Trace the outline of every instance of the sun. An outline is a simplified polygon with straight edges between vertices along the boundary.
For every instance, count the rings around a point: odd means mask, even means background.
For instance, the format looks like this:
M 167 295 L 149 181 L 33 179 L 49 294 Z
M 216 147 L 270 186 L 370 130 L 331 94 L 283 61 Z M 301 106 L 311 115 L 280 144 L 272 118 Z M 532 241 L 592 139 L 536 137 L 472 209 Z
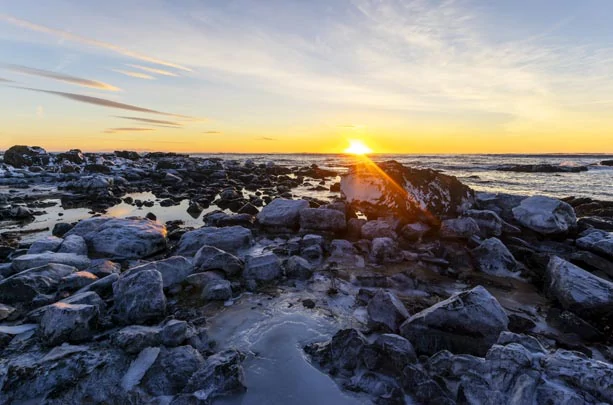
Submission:
M 344 153 L 348 154 L 361 155 L 372 153 L 372 150 L 360 140 L 350 140 L 349 143 L 349 147 L 344 150 Z

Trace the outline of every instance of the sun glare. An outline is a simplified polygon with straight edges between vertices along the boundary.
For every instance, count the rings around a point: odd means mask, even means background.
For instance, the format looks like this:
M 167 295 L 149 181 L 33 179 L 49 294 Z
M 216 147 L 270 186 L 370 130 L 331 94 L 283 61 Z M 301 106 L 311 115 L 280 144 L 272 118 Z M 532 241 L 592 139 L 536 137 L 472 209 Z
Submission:
M 344 150 L 344 153 L 348 154 L 361 155 L 372 153 L 372 150 L 360 140 L 350 140 L 349 143 L 349 147 Z

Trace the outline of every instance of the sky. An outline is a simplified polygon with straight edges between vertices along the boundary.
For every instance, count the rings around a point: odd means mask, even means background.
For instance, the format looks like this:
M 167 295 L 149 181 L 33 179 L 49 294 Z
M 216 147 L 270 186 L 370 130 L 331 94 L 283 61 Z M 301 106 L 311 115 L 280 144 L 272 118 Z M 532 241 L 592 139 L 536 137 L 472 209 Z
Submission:
M 85 151 L 130 150 L 147 151 L 272 153 L 281 152 L 338 153 L 358 139 L 379 153 L 544 153 L 613 152 L 613 3 L 609 0 L 441 0 L 98 0 L 0 0 L 0 150 L 16 144 L 38 145 L 55 152 L 78 147 Z

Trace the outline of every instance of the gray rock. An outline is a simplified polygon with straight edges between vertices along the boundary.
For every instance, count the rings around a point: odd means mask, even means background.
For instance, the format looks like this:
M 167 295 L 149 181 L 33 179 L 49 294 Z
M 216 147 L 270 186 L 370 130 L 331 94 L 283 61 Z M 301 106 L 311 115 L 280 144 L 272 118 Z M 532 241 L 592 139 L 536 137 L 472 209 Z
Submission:
M 292 200 L 281 198 L 276 198 L 264 207 L 257 216 L 257 220 L 262 226 L 270 228 L 295 229 L 299 226 L 300 211 L 309 208 L 309 203 L 305 200 Z
M 140 386 L 151 396 L 173 395 L 185 392 L 193 392 L 185 388 L 188 382 L 206 363 L 202 355 L 194 348 L 188 345 L 176 347 L 167 349 L 163 348 L 154 364 L 146 373 Z M 215 380 L 208 383 L 214 384 Z
M 244 373 L 241 363 L 244 357 L 240 352 L 233 350 L 227 350 L 215 354 L 207 358 L 204 365 L 190 377 L 184 391 L 193 393 L 195 397 L 202 401 L 208 402 L 213 400 L 218 397 L 241 392 L 245 390 L 244 379 Z
M 157 270 L 162 275 L 163 283 L 163 287 L 167 288 L 171 286 L 183 282 L 194 271 L 194 267 L 188 259 L 180 256 L 174 256 L 169 258 L 157 261 L 146 263 L 132 268 L 127 271 L 126 274 L 133 273 L 144 270 Z
M 96 281 L 90 284 L 78 291 L 78 293 L 88 292 L 91 291 L 96 293 L 102 297 L 106 297 L 112 293 L 113 284 L 119 279 L 119 274 L 114 273 L 107 276 L 103 277 Z
M 80 221 L 67 235 L 77 235 L 83 237 L 88 245 L 91 254 L 101 257 L 124 259 L 137 259 L 147 257 L 161 251 L 166 248 L 166 227 L 158 222 L 139 218 L 129 218 L 125 219 L 102 217 L 96 217 Z
M 166 299 L 163 292 L 163 282 L 161 274 L 156 270 L 142 270 L 129 275 L 120 277 L 113 285 L 113 293 L 115 301 L 115 307 L 120 322 L 127 324 L 140 324 L 152 319 L 155 319 L 163 316 L 166 309 Z
M 20 302 L 29 302 L 39 295 L 51 293 L 55 291 L 61 282 L 62 278 L 77 271 L 75 267 L 68 266 L 60 264 L 50 264 L 39 267 L 30 269 L 19 273 L 0 281 L 0 296 L 3 302 L 8 304 Z
M 10 317 L 15 311 L 16 309 L 8 305 L 7 305 L 0 303 L 0 321 L 3 321 Z
M 398 263 L 404 260 L 404 256 L 403 251 L 399 248 L 398 244 L 394 239 L 387 237 L 379 237 L 374 239 L 373 238 L 370 254 L 371 261 L 378 263 Z
M 421 242 L 423 236 L 431 230 L 431 227 L 427 224 L 420 222 L 413 222 L 415 223 L 410 223 L 403 226 L 400 232 L 403 237 L 408 240 Z
M 279 258 L 273 253 L 264 253 L 262 254 L 246 256 L 245 267 L 243 274 L 245 279 L 259 281 L 271 281 L 280 277 L 281 275 L 281 268 Z
M 484 241 L 476 248 L 471 252 L 475 261 L 476 266 L 478 270 L 484 273 L 497 276 L 513 276 L 519 269 L 519 265 L 512 254 L 504 244 L 499 239 L 492 237 Z
M 312 265 L 307 260 L 302 257 L 298 256 L 292 256 L 285 261 L 285 272 L 287 277 L 292 279 L 307 280 L 311 278 L 314 269 Z
M 159 335 L 161 343 L 169 347 L 175 347 L 180 345 L 184 343 L 190 336 L 192 332 L 186 321 L 171 319 L 165 323 L 162 327 Z
M 28 254 L 36 254 L 46 252 L 55 252 L 59 248 L 63 241 L 62 239 L 54 236 L 47 236 L 37 240 L 32 244 L 28 250 Z
M 336 266 L 349 268 L 354 267 L 363 268 L 365 264 L 364 258 L 360 255 L 359 255 L 357 250 L 352 243 L 346 240 L 336 239 L 330 243 L 330 255 L 327 260 L 327 263 L 336 265 Z
M 398 237 L 393 226 L 388 221 L 382 220 L 374 220 L 368 221 L 361 227 L 361 234 L 362 238 L 372 240 L 376 238 L 380 238 L 385 237 L 394 239 Z
M 90 266 L 90 260 L 85 256 L 79 256 L 69 253 L 64 253 L 44 252 L 42 253 L 22 255 L 14 259 L 12 263 L 13 268 L 17 273 L 25 270 L 50 264 L 58 264 L 70 266 L 77 268 L 79 270 L 84 270 Z
M 220 280 L 224 280 L 224 277 L 220 274 L 214 271 L 206 271 L 208 272 L 195 273 L 191 275 L 186 278 L 186 282 L 191 285 L 199 289 L 203 289 L 207 284 L 211 282 L 215 282 Z
M 335 209 L 309 208 L 305 208 L 300 211 L 300 227 L 301 231 L 311 231 L 334 232 L 343 232 L 346 228 L 346 220 L 344 212 Z
M 583 316 L 594 316 L 600 314 L 605 314 L 613 310 L 613 283 L 598 277 L 556 256 L 552 256 L 547 267 L 547 283 L 546 288 L 549 294 L 557 300 L 564 308 Z
M 121 266 L 117 263 L 104 259 L 95 259 L 91 261 L 90 266 L 86 270 L 100 278 L 106 277 L 111 274 L 119 274 L 121 271 Z
M 187 232 L 182 236 L 178 244 L 177 255 L 188 257 L 196 254 L 199 249 L 205 245 L 213 246 L 222 250 L 232 253 L 237 253 L 252 246 L 252 234 L 250 230 L 241 226 L 222 227 L 221 228 L 213 227 L 205 227 Z
M 373 327 L 382 329 L 391 332 L 396 333 L 401 325 L 410 315 L 403 303 L 392 293 L 380 289 L 369 302 L 367 306 L 367 311 L 369 318 L 369 322 Z
M 140 352 L 136 359 L 133 360 L 129 368 L 124 375 L 121 382 L 121 387 L 127 392 L 131 391 L 135 386 L 139 384 L 146 373 L 158 358 L 161 349 L 157 347 L 147 347 Z
M 375 339 L 374 346 L 387 357 L 393 369 L 401 371 L 409 364 L 415 363 L 418 360 L 414 349 L 410 341 L 401 336 L 394 334 L 382 334 Z
M 515 219 L 523 226 L 543 235 L 559 234 L 563 233 L 576 226 L 576 217 L 574 209 L 568 204 L 557 199 L 541 196 L 534 196 L 522 200 L 520 205 L 512 210 Z
M 68 275 L 68 276 L 63 277 L 58 288 L 59 290 L 73 292 L 78 290 L 98 280 L 98 277 L 86 271 L 80 271 Z
M 226 276 L 231 277 L 239 276 L 242 273 L 244 265 L 243 261 L 237 257 L 213 246 L 205 245 L 198 250 L 194 258 L 194 267 L 196 271 L 201 272 L 213 270 L 222 270 Z
M 232 292 L 231 283 L 227 280 L 215 280 L 207 283 L 203 288 L 201 297 L 205 300 L 214 300 L 225 301 L 232 298 Z
M 473 218 L 467 217 L 460 218 L 448 219 L 442 222 L 439 233 L 442 238 L 455 239 L 468 239 L 480 233 L 480 229 L 477 223 Z
M 480 230 L 480 235 L 485 238 L 492 237 L 498 237 L 502 235 L 504 222 L 500 216 L 496 212 L 489 210 L 476 210 L 472 209 L 465 212 L 464 216 L 472 218 L 475 220 Z
M 608 232 L 600 230 L 591 230 L 583 234 L 576 241 L 577 246 L 581 248 L 604 256 L 613 259 L 613 232 Z
M 76 304 L 56 303 L 48 306 L 43 315 L 40 322 L 40 329 L 41 335 L 45 344 L 53 346 L 66 342 L 78 342 L 86 340 L 91 337 L 99 315 L 98 308 L 92 305 Z
M 401 335 L 410 340 L 418 352 L 432 354 L 442 350 L 448 350 L 455 353 L 464 353 L 482 355 L 496 342 L 501 332 L 507 330 L 509 319 L 505 312 L 496 299 L 482 286 L 478 286 L 470 290 L 456 294 L 412 316 L 400 327 Z
M 78 235 L 67 235 L 64 239 L 57 251 L 60 253 L 72 253 L 77 255 L 86 256 L 88 255 L 88 251 L 87 244 L 84 238 Z
M 111 340 L 115 346 L 119 347 L 128 353 L 138 353 L 147 347 L 159 346 L 161 344 L 160 337 L 161 329 L 158 327 L 154 327 L 138 325 L 131 325 L 121 329 L 111 336 Z
M 521 201 L 527 198 L 526 196 L 515 195 L 503 193 L 487 193 L 481 192 L 476 194 L 476 205 L 482 210 L 491 210 L 497 214 L 506 221 L 512 221 L 514 218 L 512 209 L 520 205 Z

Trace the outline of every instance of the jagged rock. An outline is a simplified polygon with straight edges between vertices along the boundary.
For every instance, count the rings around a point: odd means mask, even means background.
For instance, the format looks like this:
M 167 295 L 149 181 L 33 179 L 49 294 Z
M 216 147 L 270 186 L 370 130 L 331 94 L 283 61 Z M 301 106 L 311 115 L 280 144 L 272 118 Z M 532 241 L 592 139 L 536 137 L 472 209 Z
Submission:
M 269 203 L 261 210 L 257 216 L 257 220 L 262 226 L 270 228 L 295 229 L 299 226 L 300 212 L 303 210 L 309 208 L 309 203 L 305 200 L 291 200 L 283 198 L 276 198 Z
M 576 217 L 574 209 L 568 204 L 560 200 L 548 197 L 540 196 L 534 196 L 522 200 L 520 205 L 512 209 L 514 218 L 523 226 L 544 235 L 557 234 L 564 233 L 576 226 Z
M 500 333 L 507 330 L 509 319 L 505 312 L 496 299 L 482 286 L 478 286 L 470 290 L 456 294 L 412 316 L 400 326 L 401 335 L 410 340 L 418 352 L 432 354 L 441 350 L 448 350 L 455 353 L 464 353 L 482 355 L 495 343 Z
M 99 315 L 98 308 L 92 305 L 76 304 L 56 303 L 48 306 L 44 312 L 40 322 L 40 331 L 46 345 L 53 346 L 65 342 L 78 342 L 86 340 L 91 337 Z
M 471 252 L 476 264 L 478 270 L 485 273 L 498 276 L 513 276 L 519 269 L 519 264 L 508 249 L 499 239 L 492 237 L 484 241 L 476 248 Z
M 78 165 L 78 164 L 82 164 L 85 162 L 85 158 L 81 150 L 79 149 L 72 149 L 66 152 L 57 154 L 57 157 L 56 155 L 58 161 L 63 161 L 65 160 Z
M 144 377 L 140 386 L 149 394 L 153 396 L 173 395 L 182 393 L 191 376 L 195 374 L 203 365 L 205 361 L 200 353 L 194 347 L 187 345 L 167 349 L 163 348 L 152 366 L 148 370 Z
M 244 278 L 248 280 L 265 281 L 270 281 L 280 277 L 281 275 L 281 268 L 279 258 L 273 253 L 265 253 L 257 255 L 250 255 L 246 256 L 245 267 L 243 274 Z
M 364 267 L 365 263 L 364 258 L 360 255 L 359 255 L 357 250 L 352 243 L 346 240 L 336 239 L 330 243 L 330 255 L 327 260 L 328 263 L 343 267 Z
M 62 186 L 66 189 L 71 190 L 79 194 L 87 195 L 91 197 L 101 196 L 112 196 L 112 190 L 114 186 L 114 180 L 112 177 L 101 175 L 93 175 L 91 176 L 83 176 L 76 180 L 67 183 Z
M 341 180 L 341 192 L 347 203 L 370 218 L 384 217 L 391 215 L 409 222 L 420 220 L 430 223 L 437 223 L 444 218 L 457 215 L 470 207 L 474 200 L 474 194 L 472 190 L 458 181 L 455 177 L 445 175 L 429 169 L 418 169 L 406 167 L 395 161 L 388 161 L 377 165 L 367 164 L 354 166 Z
M 467 211 L 463 214 L 467 217 L 473 218 L 477 224 L 480 231 L 480 235 L 485 238 L 492 237 L 499 237 L 503 232 L 503 226 L 504 222 L 500 216 L 496 212 L 489 210 L 476 210 L 472 209 Z
M 457 239 L 468 239 L 480 233 L 480 229 L 477 223 L 473 218 L 467 217 L 460 218 L 448 219 L 442 222 L 439 233 L 442 238 Z
M 78 291 L 79 292 L 87 292 L 92 291 L 104 297 L 112 293 L 113 284 L 119 279 L 119 274 L 114 273 L 107 276 L 105 276 Z
M 351 372 L 360 366 L 362 361 L 364 351 L 368 343 L 366 337 L 358 331 L 354 329 L 344 329 L 336 333 L 329 342 L 312 344 L 305 347 L 305 352 L 311 356 L 312 360 L 324 367 L 328 371 L 334 371 L 342 375 L 351 375 Z
M 77 271 L 75 267 L 59 264 L 48 264 L 46 265 L 26 270 L 0 281 L 0 296 L 3 303 L 10 304 L 20 302 L 26 303 L 32 301 L 37 295 L 51 293 L 55 291 L 61 282 L 62 278 Z
M 157 270 L 162 275 L 163 283 L 163 287 L 167 288 L 171 286 L 183 282 L 194 271 L 194 267 L 190 261 L 183 257 L 179 256 L 173 256 L 169 258 L 157 261 L 146 263 L 132 268 L 127 271 L 131 273 L 146 270 Z
M 335 209 L 311 208 L 306 208 L 301 210 L 299 214 L 300 228 L 303 231 L 339 232 L 346 230 L 346 221 L 344 212 L 339 211 Z
M 398 238 L 393 226 L 388 221 L 382 220 L 373 220 L 371 221 L 367 221 L 361 228 L 361 234 L 362 238 L 372 240 L 376 238 L 381 238 L 385 237 L 394 239 Z
M 159 327 L 155 327 L 139 325 L 131 325 L 121 329 L 112 336 L 112 341 L 114 345 L 121 348 L 128 353 L 138 353 L 147 347 L 153 347 L 161 345 L 160 336 L 161 329 Z
M 373 327 L 382 329 L 393 333 L 397 332 L 400 326 L 410 315 L 403 303 L 392 293 L 384 290 L 379 290 L 369 302 L 367 306 L 367 310 L 369 318 L 369 322 Z
M 140 154 L 134 151 L 115 151 L 114 153 L 117 157 L 121 158 L 136 161 L 141 159 Z
M 399 248 L 398 244 L 394 239 L 387 237 L 380 237 L 373 239 L 370 254 L 370 258 L 373 262 L 380 263 L 398 263 L 404 260 L 404 256 L 403 251 Z
M 244 265 L 243 261 L 237 257 L 213 246 L 205 245 L 198 250 L 194 258 L 194 267 L 197 272 L 203 272 L 213 270 L 222 270 L 226 276 L 231 277 L 237 276 L 242 273 Z
M 136 272 L 120 277 L 113 285 L 113 293 L 115 301 L 115 307 L 120 322 L 127 324 L 135 323 L 138 324 L 143 323 L 151 319 L 155 319 L 163 316 L 166 309 L 166 299 L 163 292 L 163 282 L 162 277 L 159 271 L 150 269 Z
M 503 193 L 476 193 L 477 201 L 476 205 L 482 210 L 490 210 L 496 213 L 505 221 L 512 221 L 514 218 L 512 210 L 516 207 L 520 205 L 521 201 L 527 198 L 526 196 L 515 195 Z
M 11 306 L 0 303 L 0 321 L 3 321 L 10 317 L 15 311 L 15 308 L 11 307 Z
M 200 248 L 206 245 L 212 246 L 231 253 L 236 253 L 248 248 L 252 245 L 252 232 L 248 229 L 241 226 L 222 227 L 221 228 L 213 227 L 205 227 L 187 232 L 182 236 L 178 244 L 177 255 L 188 257 L 195 255 Z
M 383 369 L 387 368 L 398 371 L 402 371 L 407 365 L 417 362 L 417 357 L 415 351 L 410 341 L 399 335 L 393 334 L 382 334 L 375 339 L 374 346 L 383 356 L 378 362 L 375 369 L 383 368 Z
M 78 235 L 84 238 L 88 245 L 90 253 L 96 256 L 123 259 L 137 259 L 149 256 L 165 249 L 167 232 L 166 227 L 158 222 L 140 218 L 128 218 L 124 219 L 104 217 L 96 217 L 80 221 L 67 235 Z
M 33 166 L 45 166 L 50 162 L 50 158 L 46 151 L 43 148 L 36 146 L 15 145 L 6 150 L 3 155 L 4 164 L 5 163 L 17 168 Z
M 600 230 L 590 230 L 582 234 L 581 237 L 576 240 L 576 244 L 581 248 L 604 256 L 613 259 L 613 232 L 608 232 Z
M 83 270 L 89 267 L 91 261 L 85 256 L 80 256 L 70 253 L 42 252 L 44 253 L 28 254 L 20 256 L 14 259 L 12 263 L 12 267 L 17 273 L 25 270 L 50 264 L 60 264 L 77 268 L 79 270 Z
M 205 300 L 214 300 L 225 301 L 232 298 L 232 292 L 231 283 L 227 280 L 220 279 L 222 280 L 214 280 L 207 283 L 202 289 L 202 293 L 201 297 Z
M 309 261 L 299 256 L 292 256 L 286 260 L 285 265 L 285 270 L 287 277 L 293 279 L 306 280 L 310 279 L 312 275 L 314 270 L 313 266 L 309 262 Z
M 87 271 L 95 275 L 100 278 L 106 277 L 111 274 L 117 273 L 117 274 L 121 272 L 121 266 L 117 263 L 110 261 L 106 259 L 95 259 L 91 261 L 90 265 L 87 269 Z
M 41 238 L 37 240 L 32 244 L 28 250 L 28 254 L 37 254 L 45 252 L 55 252 L 59 248 L 63 241 L 62 239 L 54 236 L 46 236 L 48 237 Z
M 549 294 L 557 300 L 564 308 L 583 316 L 596 316 L 599 314 L 605 314 L 613 310 L 613 283 L 600 278 L 556 256 L 552 256 L 547 267 L 547 283 L 546 287 Z
M 208 402 L 213 400 L 218 397 L 240 392 L 245 391 L 244 378 L 244 373 L 241 363 L 244 357 L 241 353 L 235 350 L 227 350 L 208 357 L 203 366 L 197 371 L 191 375 L 183 392 L 192 392 L 195 397 L 202 401 Z
M 62 278 L 59 285 L 58 289 L 62 291 L 68 291 L 72 292 L 80 289 L 98 280 L 98 277 L 89 272 L 85 271 L 78 271 Z
M 181 320 L 171 319 L 164 324 L 161 328 L 160 335 L 159 335 L 161 343 L 169 347 L 174 347 L 178 346 L 182 344 L 187 340 L 190 335 L 192 331 L 187 322 Z

